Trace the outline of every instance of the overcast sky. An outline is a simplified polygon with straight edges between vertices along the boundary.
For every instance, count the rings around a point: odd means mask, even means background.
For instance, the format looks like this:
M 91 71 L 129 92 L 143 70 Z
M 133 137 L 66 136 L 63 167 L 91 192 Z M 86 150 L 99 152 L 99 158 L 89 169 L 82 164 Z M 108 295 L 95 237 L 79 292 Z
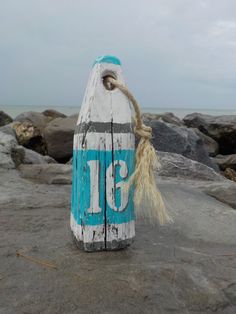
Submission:
M 120 58 L 127 83 L 143 107 L 227 108 L 236 109 L 236 0 L 122 0 L 116 1 L 98 0 L 0 0 L 0 105 L 80 105 L 92 63 L 98 55 L 113 54 Z

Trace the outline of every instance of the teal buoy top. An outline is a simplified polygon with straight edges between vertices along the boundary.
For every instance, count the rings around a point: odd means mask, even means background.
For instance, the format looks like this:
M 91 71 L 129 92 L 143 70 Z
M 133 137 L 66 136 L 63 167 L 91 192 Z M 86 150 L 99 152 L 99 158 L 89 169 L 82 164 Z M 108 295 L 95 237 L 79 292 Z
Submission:
M 96 59 L 93 65 L 93 66 L 98 63 L 111 63 L 117 65 L 121 65 L 121 63 L 119 59 L 117 57 L 109 55 L 105 55 L 107 56 L 103 56 L 96 58 Z

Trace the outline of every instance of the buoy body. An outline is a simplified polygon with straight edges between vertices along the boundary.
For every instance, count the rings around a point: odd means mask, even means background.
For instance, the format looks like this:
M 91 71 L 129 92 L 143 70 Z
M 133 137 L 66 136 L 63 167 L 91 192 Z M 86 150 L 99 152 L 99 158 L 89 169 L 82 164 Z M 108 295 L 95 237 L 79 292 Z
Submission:
M 133 192 L 132 187 L 129 191 L 124 185 L 134 170 L 135 139 L 132 128 L 131 109 L 128 99 L 119 89 L 108 90 L 104 85 L 104 76 L 111 75 L 124 83 L 120 63 L 116 57 L 106 56 L 97 59 L 92 69 L 74 134 L 73 155 L 73 166 L 71 212 L 71 230 L 77 245 L 87 251 L 112 250 L 123 248 L 130 245 L 135 235 Z

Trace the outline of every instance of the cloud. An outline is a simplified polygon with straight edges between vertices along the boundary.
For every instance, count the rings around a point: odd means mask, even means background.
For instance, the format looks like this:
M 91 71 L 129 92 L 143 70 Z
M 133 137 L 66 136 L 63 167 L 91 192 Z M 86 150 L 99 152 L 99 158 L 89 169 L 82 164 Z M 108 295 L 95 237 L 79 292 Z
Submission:
M 21 0 L 10 0 L 0 3 L 0 104 L 39 105 L 80 105 L 91 65 L 96 57 L 103 54 L 116 54 L 123 62 L 123 70 L 131 89 L 144 106 L 193 107 L 199 106 L 220 108 L 222 104 L 235 109 L 236 90 L 235 86 L 236 78 L 236 2 L 232 0 L 198 0 L 170 0 L 128 1 L 122 0 L 117 3 L 106 0 L 87 1 L 83 0 L 43 0 L 39 1 Z

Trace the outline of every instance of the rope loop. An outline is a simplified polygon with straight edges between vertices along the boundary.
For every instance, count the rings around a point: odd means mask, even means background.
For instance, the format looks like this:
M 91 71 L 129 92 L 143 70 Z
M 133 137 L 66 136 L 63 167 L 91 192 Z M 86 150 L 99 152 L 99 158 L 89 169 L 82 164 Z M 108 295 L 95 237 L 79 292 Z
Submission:
M 140 138 L 138 146 L 136 150 L 136 160 L 135 169 L 128 182 L 128 190 L 133 184 L 135 188 L 134 200 L 136 207 L 136 213 L 141 216 L 148 217 L 151 223 L 155 224 L 158 219 L 161 225 L 167 222 L 172 222 L 172 218 L 168 214 L 160 192 L 157 187 L 154 174 L 154 170 L 157 169 L 160 165 L 156 152 L 150 141 L 152 137 L 152 128 L 144 124 L 142 120 L 140 107 L 137 101 L 128 88 L 119 81 L 108 75 L 104 79 L 104 83 L 109 83 L 113 90 L 115 85 L 129 100 L 132 104 L 135 112 L 135 124 L 134 131 Z M 145 206 L 145 212 L 141 207 L 141 202 L 144 198 L 149 202 L 149 206 Z

